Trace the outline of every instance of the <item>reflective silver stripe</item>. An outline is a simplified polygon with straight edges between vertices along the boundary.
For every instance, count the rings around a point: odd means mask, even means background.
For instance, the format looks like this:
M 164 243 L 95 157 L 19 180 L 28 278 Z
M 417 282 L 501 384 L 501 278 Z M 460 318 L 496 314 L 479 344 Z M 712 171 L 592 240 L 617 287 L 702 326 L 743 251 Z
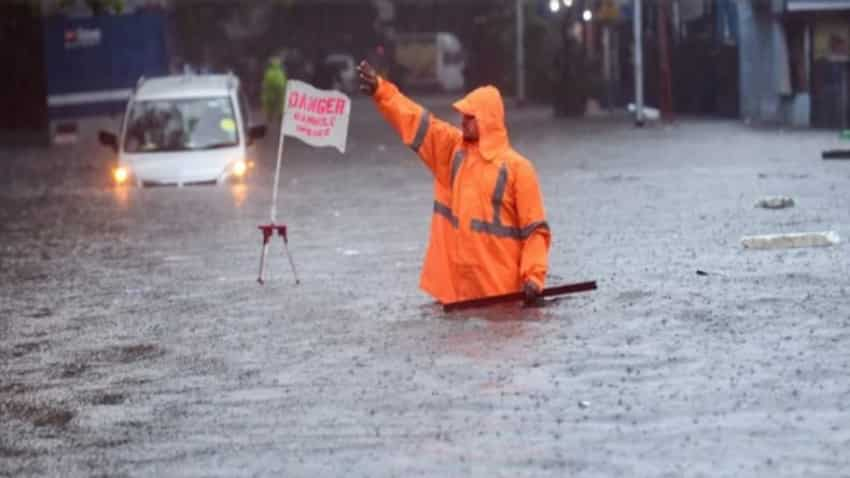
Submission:
M 530 237 L 537 229 L 542 229 L 549 230 L 549 224 L 545 221 L 538 221 L 532 223 L 525 227 L 521 229 L 520 233 L 521 239 L 526 239 Z
M 497 224 L 489 223 L 477 220 L 473 220 L 471 224 L 471 229 L 476 232 L 490 234 L 499 237 L 511 238 L 519 240 L 524 240 L 529 238 L 538 228 L 549 229 L 548 223 L 544 221 L 535 222 L 523 228 L 516 228 L 504 226 Z
M 459 150 L 455 155 L 452 163 L 451 172 L 451 184 L 453 185 L 456 176 L 463 162 L 464 158 L 464 154 L 462 150 Z
M 450 207 L 444 204 L 434 200 L 434 213 L 442 216 L 449 220 L 454 228 L 459 228 L 459 221 L 457 217 L 453 215 L 453 213 Z
M 500 214 L 504 198 L 505 190 L 507 185 L 508 173 L 507 164 L 503 163 L 500 169 L 492 197 L 492 202 L 494 214 L 493 222 L 487 222 L 480 220 L 473 219 L 471 222 L 471 229 L 476 232 L 494 235 L 494 236 L 522 240 L 528 239 L 538 228 L 550 229 L 546 221 L 534 222 L 523 228 L 510 227 L 502 225 Z
M 425 139 L 429 127 L 430 111 L 423 109 L 421 114 L 418 128 L 416 134 L 410 147 L 414 152 L 418 153 Z
M 501 225 L 500 213 L 504 196 L 507 179 L 507 166 L 504 162 L 500 169 L 499 173 L 492 197 L 492 202 L 494 214 L 493 224 L 497 225 Z

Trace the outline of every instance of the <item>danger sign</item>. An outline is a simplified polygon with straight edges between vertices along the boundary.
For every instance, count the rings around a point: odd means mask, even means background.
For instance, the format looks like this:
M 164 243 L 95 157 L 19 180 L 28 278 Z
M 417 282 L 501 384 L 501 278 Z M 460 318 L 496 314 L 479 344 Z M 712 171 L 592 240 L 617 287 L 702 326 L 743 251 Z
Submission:
M 337 148 L 340 152 L 345 153 L 351 105 L 350 99 L 344 94 L 334 91 L 319 90 L 306 83 L 291 79 L 287 84 L 285 107 L 282 130 L 285 135 L 298 138 L 308 144 L 315 146 L 331 146 Z

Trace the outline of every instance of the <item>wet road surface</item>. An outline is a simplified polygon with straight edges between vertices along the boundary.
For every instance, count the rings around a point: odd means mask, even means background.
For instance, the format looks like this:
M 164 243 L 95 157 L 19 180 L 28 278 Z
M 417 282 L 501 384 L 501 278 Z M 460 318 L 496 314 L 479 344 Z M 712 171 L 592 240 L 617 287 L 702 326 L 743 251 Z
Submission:
M 769 251 L 745 251 L 737 241 L 746 234 L 832 230 L 850 238 L 850 162 L 819 160 L 820 149 L 833 144 L 833 133 L 755 130 L 733 122 L 691 122 L 637 130 L 617 120 L 552 121 L 545 110 L 510 111 L 512 142 L 538 166 L 552 231 L 551 283 L 597 280 L 601 289 L 530 311 L 509 307 L 447 316 L 416 288 L 431 212 L 430 177 L 365 102 L 359 102 L 346 156 L 288 141 L 279 216 L 290 225 L 290 243 L 303 283 L 295 288 L 279 243 L 274 243 L 267 286 L 255 284 L 260 238 L 256 225 L 268 220 L 272 140 L 261 149 L 254 177 L 245 184 L 224 187 L 111 189 L 103 155 L 89 137 L 74 147 L 0 152 L 0 476 L 840 476 L 850 471 L 850 279 L 850 254 L 845 244 L 828 248 Z M 797 206 L 780 212 L 752 207 L 763 195 L 791 195 Z M 447 103 L 431 99 L 431 109 L 447 114 Z

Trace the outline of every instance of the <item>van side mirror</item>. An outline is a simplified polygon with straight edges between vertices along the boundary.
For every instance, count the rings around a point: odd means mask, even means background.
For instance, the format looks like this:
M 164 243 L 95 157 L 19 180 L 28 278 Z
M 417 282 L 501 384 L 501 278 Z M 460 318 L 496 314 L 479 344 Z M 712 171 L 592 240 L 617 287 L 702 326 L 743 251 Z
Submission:
M 267 132 L 267 128 L 266 125 L 256 125 L 249 128 L 248 135 L 248 144 L 252 144 L 255 141 L 261 139 L 265 137 Z
M 98 136 L 99 141 L 103 146 L 111 148 L 114 152 L 118 153 L 118 139 L 116 135 L 112 133 L 106 131 L 100 130 Z

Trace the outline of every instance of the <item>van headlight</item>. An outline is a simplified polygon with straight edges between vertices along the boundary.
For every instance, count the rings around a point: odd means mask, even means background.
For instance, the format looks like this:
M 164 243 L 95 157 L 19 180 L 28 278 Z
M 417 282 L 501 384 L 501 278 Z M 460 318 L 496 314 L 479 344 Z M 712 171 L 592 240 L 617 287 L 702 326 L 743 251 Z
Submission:
M 129 175 L 129 170 L 125 167 L 118 167 L 113 170 L 113 179 L 117 185 L 122 185 L 128 181 Z
M 239 178 L 243 177 L 246 173 L 249 165 L 243 160 L 240 160 L 235 162 L 231 169 L 232 173 L 235 177 Z

